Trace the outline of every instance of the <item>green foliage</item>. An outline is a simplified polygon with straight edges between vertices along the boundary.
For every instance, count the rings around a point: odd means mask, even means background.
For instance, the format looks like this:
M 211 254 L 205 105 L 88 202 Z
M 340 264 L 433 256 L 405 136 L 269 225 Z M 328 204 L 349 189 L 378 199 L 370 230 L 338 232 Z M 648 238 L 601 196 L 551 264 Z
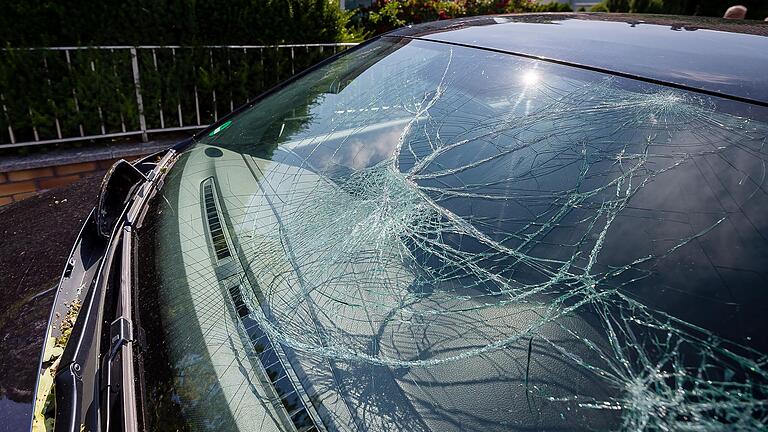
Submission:
M 379 32 L 386 31 L 408 24 L 425 22 L 458 17 L 465 15 L 465 8 L 463 4 L 451 1 L 429 0 L 397 0 L 389 1 L 385 0 L 377 3 L 372 7 L 369 13 L 368 18 L 373 25 L 372 30 Z
M 556 2 L 541 4 L 534 0 L 459 0 L 455 1 L 425 0 L 379 0 L 369 9 L 363 12 L 365 28 L 370 32 L 379 33 L 409 24 L 416 24 L 430 21 L 468 16 L 508 13 L 535 12 L 565 12 L 572 11 L 569 5 Z
M 44 0 L 33 2 L 22 0 L 5 0 L 0 15 L 0 47 L 124 45 L 260 45 L 357 41 L 365 38 L 365 33 L 350 23 L 353 12 L 339 10 L 338 0 L 234 0 L 224 3 L 210 0 L 105 0 L 98 2 L 83 0 Z M 15 141 L 127 132 L 138 129 L 138 112 L 129 52 L 125 50 L 72 50 L 68 65 L 64 52 L 13 50 L 0 50 L 0 124 L 0 145 L 10 141 L 8 126 L 12 125 Z M 150 128 L 161 128 L 160 112 L 166 127 L 208 123 L 278 82 L 333 53 L 333 49 L 293 52 L 275 49 L 244 53 L 233 50 L 208 50 L 197 48 L 176 50 L 175 56 L 168 50 L 138 50 L 144 110 Z
M 404 18 L 399 18 L 404 15 L 403 13 L 403 4 L 398 1 L 383 2 L 380 8 L 374 8 L 369 14 L 368 18 L 371 23 L 376 26 L 376 31 L 381 32 L 387 31 L 390 29 L 401 27 L 407 24 Z
M 231 0 L 227 2 L 208 0 L 104 0 L 97 2 L 86 0 L 43 0 L 32 2 L 25 0 L 4 0 L 0 20 L 0 39 L 2 45 L 27 46 L 175 44 L 184 45 L 257 44 L 332 42 L 360 40 L 364 35 L 348 24 L 352 13 L 339 10 L 338 0 Z
M 573 10 L 568 4 L 555 2 L 541 3 L 535 0 L 462 0 L 450 1 L 428 0 L 379 0 L 370 8 L 361 12 L 363 27 L 370 32 L 379 33 L 409 24 L 415 24 L 428 21 L 468 16 L 505 13 L 544 12 L 568 12 Z M 689 15 L 721 16 L 733 2 L 722 0 L 604 0 L 589 9 L 593 12 L 654 13 Z M 746 0 L 741 2 L 748 8 L 748 18 L 763 19 L 768 15 L 768 3 L 760 0 Z
M 16 142 L 34 141 L 36 131 L 40 139 L 56 139 L 60 130 L 63 138 L 83 135 L 95 135 L 139 130 L 138 113 L 132 69 L 130 51 L 126 49 L 107 50 L 95 49 L 69 51 L 69 65 L 64 51 L 28 50 L 11 49 L 0 52 L 0 103 L 6 110 L 0 110 L 0 145 L 9 143 L 8 126 L 12 126 Z M 317 48 L 285 48 L 243 49 L 190 47 L 178 49 L 137 49 L 144 112 L 149 129 L 187 126 L 211 123 L 277 83 L 331 55 L 337 50 L 333 47 Z
M 610 11 L 615 12 L 619 12 L 624 13 L 629 12 L 629 8 L 630 8 L 629 4 L 630 0 L 605 0 L 607 6 Z
M 633 8 L 633 12 L 638 12 L 659 14 L 664 12 L 664 4 L 663 0 L 646 0 L 645 5 L 640 5 L 630 6 Z
M 471 16 L 506 13 L 510 3 L 515 3 L 508 0 L 501 0 L 497 1 L 491 0 L 466 0 L 463 4 L 465 11 L 465 15 Z
M 3 47 L 122 45 L 260 45 L 355 41 L 364 39 L 365 33 L 350 23 L 353 12 L 339 10 L 338 0 L 232 0 L 225 3 L 208 0 L 106 0 L 99 2 L 80 0 L 43 0 L 36 3 L 23 0 L 5 0 L 0 18 L 0 38 Z M 129 51 L 94 50 L 71 50 L 69 65 L 63 51 L 0 50 L 0 98 L 5 110 L 0 110 L 0 144 L 9 142 L 8 125 L 12 125 L 15 141 L 71 137 L 138 130 L 138 112 Z M 171 49 L 138 50 L 144 110 L 150 128 L 181 126 L 209 123 L 269 87 L 329 55 L 334 51 L 273 49 L 245 53 L 235 50 Z
M 571 12 L 574 10 L 568 4 L 556 2 L 553 2 L 544 4 L 541 3 L 535 4 L 529 12 Z
M 739 0 L 738 2 L 726 0 L 603 0 L 602 2 L 592 7 L 590 11 L 609 12 L 655 13 L 682 15 L 695 15 L 717 17 L 722 17 L 729 6 L 741 4 L 748 8 L 747 18 L 761 20 L 768 16 L 768 2 L 761 0 Z

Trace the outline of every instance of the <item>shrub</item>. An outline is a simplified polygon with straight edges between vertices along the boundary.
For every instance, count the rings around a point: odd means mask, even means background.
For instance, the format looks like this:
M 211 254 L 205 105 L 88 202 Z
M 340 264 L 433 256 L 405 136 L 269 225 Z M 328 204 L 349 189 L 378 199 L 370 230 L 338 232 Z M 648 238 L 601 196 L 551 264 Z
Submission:
M 510 0 L 465 0 L 463 4 L 467 16 L 472 16 L 492 14 L 499 14 L 507 12 L 509 5 L 514 2 Z
M 430 21 L 468 16 L 508 13 L 535 12 L 563 12 L 572 11 L 569 5 L 556 2 L 540 4 L 534 0 L 460 0 L 456 1 L 424 0 L 379 0 L 373 4 L 371 8 L 361 11 L 362 21 L 367 30 L 377 33 L 388 31 L 409 24 L 416 24 Z
M 387 31 L 405 25 L 466 16 L 465 4 L 451 1 L 429 0 L 378 0 L 367 12 L 367 29 L 379 33 Z
M 545 4 L 536 4 L 530 12 L 571 12 L 574 10 L 568 4 L 556 2 L 553 2 Z
M 25 0 L 5 0 L 0 15 L 0 45 L 23 46 L 90 45 L 137 45 L 141 44 L 180 45 L 270 44 L 291 43 L 336 42 L 362 39 L 364 35 L 349 23 L 353 13 L 340 10 L 338 0 L 231 0 L 225 3 L 213 0 L 177 1 L 135 0 L 104 0 L 96 2 L 89 0 L 43 0 L 32 2 Z

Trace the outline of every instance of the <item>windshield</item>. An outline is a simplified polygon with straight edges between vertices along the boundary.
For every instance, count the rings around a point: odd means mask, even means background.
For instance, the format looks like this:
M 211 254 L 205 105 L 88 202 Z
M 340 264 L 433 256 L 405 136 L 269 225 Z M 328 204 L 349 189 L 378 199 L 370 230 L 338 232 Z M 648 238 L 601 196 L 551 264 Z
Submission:
M 732 101 L 500 53 L 417 40 L 385 38 L 351 51 L 268 96 L 199 139 L 176 163 L 139 234 L 139 357 L 145 425 L 154 430 L 386 430 L 433 431 L 454 430 L 755 429 L 767 422 L 768 197 L 766 187 L 766 109 Z

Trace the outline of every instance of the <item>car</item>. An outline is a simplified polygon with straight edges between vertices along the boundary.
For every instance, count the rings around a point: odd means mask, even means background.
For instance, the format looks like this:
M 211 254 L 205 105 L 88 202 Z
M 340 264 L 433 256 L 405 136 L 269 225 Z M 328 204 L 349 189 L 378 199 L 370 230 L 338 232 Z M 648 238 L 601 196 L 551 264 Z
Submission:
M 54 426 L 56 431 L 101 430 L 331 431 L 336 430 L 756 430 L 768 428 L 768 191 L 766 184 L 768 153 L 768 26 L 700 18 L 574 13 L 475 17 L 410 26 L 379 36 L 298 74 L 190 139 L 133 163 L 117 162 L 103 180 L 96 206 L 81 229 L 60 280 L 40 357 L 32 428 Z

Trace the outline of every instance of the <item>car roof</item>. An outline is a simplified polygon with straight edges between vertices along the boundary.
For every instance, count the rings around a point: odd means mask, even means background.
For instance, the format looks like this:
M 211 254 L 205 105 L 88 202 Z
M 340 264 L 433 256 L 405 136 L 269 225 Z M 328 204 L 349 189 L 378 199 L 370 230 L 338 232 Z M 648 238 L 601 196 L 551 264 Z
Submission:
M 557 13 L 485 16 L 442 21 L 407 27 L 395 31 L 387 35 L 428 40 L 458 45 L 481 48 L 551 61 L 674 86 L 768 106 L 768 23 L 744 20 L 737 21 L 711 18 L 620 14 Z

